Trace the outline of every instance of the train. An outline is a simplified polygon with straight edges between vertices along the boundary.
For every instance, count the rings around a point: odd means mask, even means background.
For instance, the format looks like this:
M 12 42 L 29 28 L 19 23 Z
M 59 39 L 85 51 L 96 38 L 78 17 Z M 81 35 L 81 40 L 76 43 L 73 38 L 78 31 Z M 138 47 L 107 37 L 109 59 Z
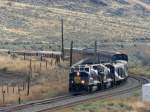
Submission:
M 71 66 L 69 74 L 69 92 L 72 93 L 85 91 L 86 92 L 91 92 L 95 90 L 100 90 L 105 88 L 109 88 L 119 84 L 122 82 L 126 81 L 128 77 L 128 55 L 125 53 L 117 52 L 99 51 L 96 53 L 96 57 L 94 56 L 93 51 L 92 52 L 88 52 L 91 57 L 86 58 Z

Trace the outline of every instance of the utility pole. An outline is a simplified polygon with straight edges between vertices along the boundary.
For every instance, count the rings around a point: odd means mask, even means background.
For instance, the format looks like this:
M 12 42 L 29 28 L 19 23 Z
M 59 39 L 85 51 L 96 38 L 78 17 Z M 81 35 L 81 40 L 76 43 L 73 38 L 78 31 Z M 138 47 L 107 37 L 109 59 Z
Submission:
M 96 63 L 97 59 L 97 41 L 95 41 L 95 55 L 94 53 L 95 62 L 93 63 Z
M 72 66 L 72 62 L 73 50 L 73 41 L 71 41 L 70 50 L 70 68 Z
M 62 58 L 64 61 L 64 26 L 63 19 L 61 19 L 61 27 L 62 39 L 62 47 L 61 45 L 62 49 L 61 51 L 62 53 Z

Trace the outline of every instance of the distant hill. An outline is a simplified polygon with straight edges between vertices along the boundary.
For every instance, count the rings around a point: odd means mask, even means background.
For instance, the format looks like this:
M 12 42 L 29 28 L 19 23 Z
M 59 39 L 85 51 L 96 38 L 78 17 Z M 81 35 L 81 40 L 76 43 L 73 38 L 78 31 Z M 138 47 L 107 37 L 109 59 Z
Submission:
M 17 2 L 21 2 L 28 3 L 36 5 L 43 5 L 55 7 L 59 8 L 63 8 L 74 11 L 79 11 L 89 13 L 96 13 L 100 11 L 103 11 L 104 14 L 117 15 L 121 16 L 126 15 L 131 15 L 145 16 L 149 16 L 150 14 L 150 5 L 149 7 L 150 0 L 142 0 L 144 1 L 138 0 L 16 0 Z
M 64 20 L 64 30 L 65 46 L 68 47 L 70 46 L 70 41 L 73 40 L 76 42 L 75 46 L 84 47 L 93 45 L 93 41 L 97 39 L 100 43 L 107 42 L 114 42 L 144 40 L 149 40 L 150 36 L 150 16 L 149 1 L 131 0 L 0 0 L 0 44 L 1 44 L 0 48 L 21 49 L 36 49 L 40 50 L 45 49 L 60 49 L 61 39 L 61 24 L 60 19 L 63 18 Z

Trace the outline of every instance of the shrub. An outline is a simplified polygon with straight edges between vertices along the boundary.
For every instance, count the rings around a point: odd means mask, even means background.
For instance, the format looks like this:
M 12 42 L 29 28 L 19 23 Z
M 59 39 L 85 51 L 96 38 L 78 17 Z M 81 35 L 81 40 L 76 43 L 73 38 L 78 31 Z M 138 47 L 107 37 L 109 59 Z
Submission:
M 5 67 L 0 70 L 3 72 L 7 72 L 9 70 L 7 69 L 9 68 Z

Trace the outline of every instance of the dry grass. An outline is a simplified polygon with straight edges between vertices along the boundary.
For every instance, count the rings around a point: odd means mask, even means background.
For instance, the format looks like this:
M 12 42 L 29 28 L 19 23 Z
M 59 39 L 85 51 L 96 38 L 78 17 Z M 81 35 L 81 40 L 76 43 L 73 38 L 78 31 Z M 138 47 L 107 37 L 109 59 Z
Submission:
M 18 58 L 14 59 L 10 56 L 1 56 L 0 60 L 1 66 L 0 64 L 0 69 L 8 68 L 6 69 L 9 71 L 15 71 L 19 72 L 23 71 L 26 72 L 28 68 L 29 64 L 29 61 L 25 61 Z
M 59 66 L 54 64 L 56 60 L 52 59 L 48 60 L 47 69 L 46 66 L 46 62 L 36 61 L 33 57 L 34 61 L 32 61 L 32 74 L 30 92 L 29 96 L 27 96 L 27 84 L 26 80 L 29 72 L 29 68 L 30 62 L 29 60 L 22 60 L 21 58 L 17 58 L 13 59 L 12 57 L 8 56 L 0 56 L 0 62 L 1 63 L 0 67 L 2 73 L 6 75 L 4 76 L 1 76 L 0 75 L 0 80 L 4 80 L 2 81 L 5 83 L 3 89 L 6 92 L 5 97 L 5 104 L 17 103 L 18 101 L 19 95 L 21 98 L 23 103 L 24 102 L 32 100 L 43 99 L 43 98 L 55 96 L 60 95 L 67 93 L 67 76 L 68 72 L 66 69 L 62 68 L 63 67 L 66 67 L 68 66 L 67 62 L 61 62 L 59 65 Z M 2 92 L 0 92 L 0 104 L 2 104 Z M 18 92 L 18 84 L 20 87 L 20 95 Z M 23 91 L 23 81 L 25 84 L 25 88 Z M 9 85 L 8 87 L 9 91 L 7 94 L 7 84 Z M 15 91 L 13 94 L 13 86 L 15 86 Z M 6 73 L 10 72 L 13 74 L 8 74 Z M 2 90 L 2 85 L 0 86 L 1 90 Z M 51 66 L 51 62 L 52 60 L 52 64 Z M 63 66 L 61 68 L 60 65 Z M 5 76 L 8 75 L 7 76 L 6 78 Z M 3 77 L 5 77 L 5 78 L 3 79 Z M 13 81 L 10 80 L 14 79 L 13 80 Z M 41 68 L 40 66 L 41 64 Z M 18 73 L 19 71 L 19 75 Z M 21 79 L 20 77 L 21 75 Z
M 4 30 L 8 32 L 15 33 L 21 35 L 28 35 L 29 33 L 24 31 L 21 29 L 13 29 L 15 28 L 9 29 L 5 28 Z
M 134 97 L 130 98 L 131 97 L 122 99 L 124 98 L 118 99 L 120 98 L 114 99 L 109 99 L 101 101 L 92 102 L 81 104 L 80 106 L 76 106 L 74 107 L 61 110 L 55 112 L 149 112 L 150 110 L 150 106 L 149 108 L 150 103 L 144 103 L 142 102 L 138 99 Z
M 133 75 L 150 75 L 150 67 L 149 66 L 145 66 L 137 65 L 139 66 L 134 66 L 130 68 L 129 69 L 129 73 Z

